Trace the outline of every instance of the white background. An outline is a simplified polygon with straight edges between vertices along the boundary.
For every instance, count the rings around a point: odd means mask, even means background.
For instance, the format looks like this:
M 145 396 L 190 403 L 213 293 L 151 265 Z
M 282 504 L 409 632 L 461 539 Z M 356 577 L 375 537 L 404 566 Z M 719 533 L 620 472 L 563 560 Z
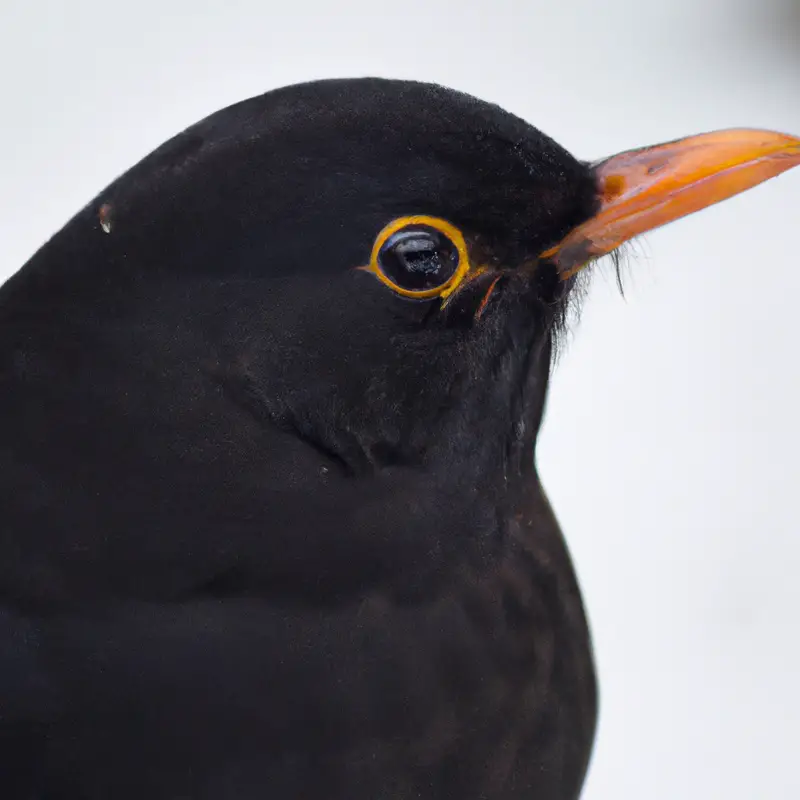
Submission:
M 800 605 L 800 466 L 798 337 L 800 168 L 733 200 L 647 236 L 627 270 L 627 297 L 621 299 L 608 270 L 599 272 L 574 337 L 557 370 L 539 453 L 540 469 L 573 550 L 593 624 L 602 688 L 601 724 L 586 799 L 799 798 L 800 656 L 797 615 Z M 221 106 L 283 84 L 317 77 L 375 75 L 435 80 L 492 100 L 521 115 L 586 159 L 699 131 L 742 125 L 800 132 L 800 8 L 789 0 L 668 0 L 656 4 L 635 0 L 492 0 L 407 0 L 403 3 L 246 0 L 131 3 L 0 0 L 0 274 L 7 276 L 105 184 L 163 140 Z

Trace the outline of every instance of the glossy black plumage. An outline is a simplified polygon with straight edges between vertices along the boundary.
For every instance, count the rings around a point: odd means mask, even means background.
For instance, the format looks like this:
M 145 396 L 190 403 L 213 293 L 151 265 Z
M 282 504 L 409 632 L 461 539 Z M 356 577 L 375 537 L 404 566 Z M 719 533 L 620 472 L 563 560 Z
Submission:
M 425 84 L 362 80 L 321 82 L 276 91 L 221 111 L 169 141 L 96 197 L 0 290 L 0 794 L 5 800 L 419 798 L 567 800 L 578 797 L 595 729 L 595 689 L 589 638 L 569 558 L 535 472 L 534 447 L 545 399 L 553 341 L 571 290 L 538 255 L 596 211 L 596 185 L 589 168 L 521 120 L 467 96 Z M 488 286 L 480 278 L 448 304 L 404 300 L 363 270 L 376 235 L 387 222 L 405 214 L 431 214 L 457 224 L 482 262 L 507 269 L 479 319 L 475 313 Z

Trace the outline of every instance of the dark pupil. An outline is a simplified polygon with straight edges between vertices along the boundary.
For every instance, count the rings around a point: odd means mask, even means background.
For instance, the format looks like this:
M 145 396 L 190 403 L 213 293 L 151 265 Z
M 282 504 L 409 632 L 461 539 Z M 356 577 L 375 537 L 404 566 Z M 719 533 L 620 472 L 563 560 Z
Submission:
M 378 259 L 380 268 L 391 281 L 401 288 L 411 291 L 417 291 L 438 288 L 447 282 L 457 270 L 459 261 L 459 254 L 456 247 L 450 239 L 437 229 L 426 226 L 410 226 L 399 231 L 390 236 L 380 249 Z

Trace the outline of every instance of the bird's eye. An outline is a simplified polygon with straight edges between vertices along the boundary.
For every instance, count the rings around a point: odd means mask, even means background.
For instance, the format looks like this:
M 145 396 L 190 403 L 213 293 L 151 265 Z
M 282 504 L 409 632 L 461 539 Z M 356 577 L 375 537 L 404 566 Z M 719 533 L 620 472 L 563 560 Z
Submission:
M 389 237 L 382 246 L 378 254 L 378 265 L 382 272 L 396 285 L 408 291 L 423 291 L 437 288 L 448 281 L 456 272 L 459 262 L 459 255 L 456 245 L 440 231 L 432 227 L 421 225 L 411 225 L 396 232 Z
M 388 225 L 376 239 L 369 269 L 391 288 L 402 295 L 415 298 L 446 297 L 454 290 L 469 268 L 467 250 L 463 235 L 450 223 L 436 218 L 419 216 L 401 218 Z

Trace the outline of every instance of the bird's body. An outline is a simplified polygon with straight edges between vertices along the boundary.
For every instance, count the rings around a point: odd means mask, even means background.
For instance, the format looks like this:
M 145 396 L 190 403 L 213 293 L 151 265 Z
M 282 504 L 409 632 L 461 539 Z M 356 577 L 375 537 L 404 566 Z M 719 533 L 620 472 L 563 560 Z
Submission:
M 523 519 L 512 523 L 514 544 L 491 570 L 462 568 L 442 585 L 412 599 L 371 592 L 358 601 L 323 609 L 258 597 L 219 597 L 199 591 L 177 603 L 132 601 L 118 607 L 51 617 L 31 613 L 9 622 L 13 636 L 26 638 L 15 646 L 15 659 L 25 663 L 27 687 L 16 699 L 28 719 L 40 705 L 45 728 L 23 738 L 20 727 L 9 726 L 15 739 L 4 752 L 4 786 L 10 797 L 225 798 L 292 797 L 368 798 L 490 798 L 571 797 L 577 794 L 592 740 L 595 708 L 594 684 L 580 603 L 546 503 L 540 497 Z
M 466 96 L 423 84 L 341 80 L 290 88 L 225 109 L 167 143 L 98 196 L 0 290 L 0 792 L 4 800 L 247 800 L 251 798 L 572 800 L 578 796 L 591 750 L 597 708 L 590 639 L 570 559 L 536 474 L 533 448 L 543 412 L 553 344 L 575 281 L 559 279 L 560 257 L 538 257 L 596 215 L 600 207 L 594 170 L 513 116 Z M 457 242 L 466 244 L 438 250 L 413 280 L 422 286 L 452 256 L 459 267 L 428 298 L 388 283 L 380 264 L 391 264 L 392 280 L 444 234 Z M 375 237 L 397 218 L 405 240 Z

